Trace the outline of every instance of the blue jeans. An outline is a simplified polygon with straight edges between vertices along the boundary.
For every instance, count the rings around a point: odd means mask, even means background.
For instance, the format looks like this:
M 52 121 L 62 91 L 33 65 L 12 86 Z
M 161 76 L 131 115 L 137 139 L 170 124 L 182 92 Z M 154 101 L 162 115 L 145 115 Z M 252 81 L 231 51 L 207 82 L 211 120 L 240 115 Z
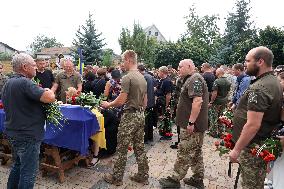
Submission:
M 9 137 L 8 138 L 8 139 L 12 147 L 12 151 L 13 163 L 8 180 L 7 187 L 7 189 L 31 189 L 33 188 L 39 165 L 39 157 L 41 141 L 29 138 L 25 139 L 21 139 L 21 140 Z

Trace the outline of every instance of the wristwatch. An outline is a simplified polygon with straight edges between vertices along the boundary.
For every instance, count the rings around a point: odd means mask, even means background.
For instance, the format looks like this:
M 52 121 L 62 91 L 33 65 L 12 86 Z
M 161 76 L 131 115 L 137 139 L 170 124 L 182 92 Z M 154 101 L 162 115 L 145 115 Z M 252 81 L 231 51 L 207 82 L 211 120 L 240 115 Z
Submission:
M 195 123 L 194 122 L 188 121 L 188 125 L 193 125 L 194 127 Z

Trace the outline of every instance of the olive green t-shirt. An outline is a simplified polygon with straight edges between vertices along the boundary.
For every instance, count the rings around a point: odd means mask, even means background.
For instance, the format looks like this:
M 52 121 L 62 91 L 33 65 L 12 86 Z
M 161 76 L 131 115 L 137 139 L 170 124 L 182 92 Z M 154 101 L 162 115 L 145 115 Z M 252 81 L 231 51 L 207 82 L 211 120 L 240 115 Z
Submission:
M 80 74 L 76 72 L 75 72 L 70 76 L 68 77 L 65 72 L 66 71 L 61 71 L 63 72 L 58 73 L 56 77 L 55 82 L 56 83 L 60 86 L 58 86 L 59 92 L 59 100 L 63 101 L 65 104 L 66 100 L 66 91 L 67 91 L 69 87 L 73 87 L 77 89 L 78 84 L 81 84 L 82 82 L 82 78 Z
M 209 95 L 207 86 L 206 82 L 200 74 L 196 73 L 191 76 L 187 78 L 187 79 L 183 85 L 181 91 L 177 107 L 176 116 L 176 124 L 182 128 L 186 128 L 188 126 L 188 122 L 192 109 L 192 105 L 194 97 L 202 97 L 203 102 L 201 107 L 200 112 L 195 122 L 195 126 L 196 132 L 203 132 L 207 130 L 208 128 L 208 107 Z
M 273 72 L 268 72 L 263 74 L 254 80 L 249 87 L 244 93 L 240 100 L 240 101 L 234 113 L 233 122 L 234 127 L 233 128 L 233 139 L 236 143 L 241 133 L 243 128 L 247 121 L 247 112 L 250 111 L 259 112 L 263 112 L 264 114 L 262 119 L 261 126 L 256 135 L 252 140 L 251 143 L 259 143 L 259 141 L 262 141 L 269 137 L 273 129 L 277 128 L 279 126 L 281 115 L 282 102 L 283 98 L 283 92 L 280 83 L 277 79 L 273 74 Z
M 144 98 L 147 93 L 147 85 L 146 80 L 145 80 L 143 75 L 137 70 L 130 70 L 126 75 L 122 77 L 121 87 L 121 91 L 122 93 L 126 93 L 128 94 L 125 107 L 124 109 L 126 110 L 131 108 L 138 109 L 142 108 L 144 103 Z
M 217 79 L 214 82 L 212 90 L 215 91 L 217 91 L 217 96 L 214 102 L 214 104 L 226 104 L 228 100 L 228 96 L 230 89 L 231 85 L 229 81 L 225 78 L 227 77 L 221 77 Z

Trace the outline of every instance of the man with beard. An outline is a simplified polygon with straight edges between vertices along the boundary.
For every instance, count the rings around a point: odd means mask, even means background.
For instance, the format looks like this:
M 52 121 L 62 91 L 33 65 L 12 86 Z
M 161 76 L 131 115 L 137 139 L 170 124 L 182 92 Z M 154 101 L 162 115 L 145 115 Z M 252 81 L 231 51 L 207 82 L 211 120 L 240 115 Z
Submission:
M 204 180 L 204 166 L 202 153 L 202 149 L 204 134 L 208 127 L 208 105 L 209 97 L 207 85 L 205 80 L 199 73 L 195 73 L 195 66 L 192 60 L 186 59 L 179 62 L 179 74 L 181 78 L 184 78 L 184 83 L 182 87 L 177 108 L 176 123 L 180 128 L 180 138 L 181 140 L 178 147 L 177 159 L 174 165 L 174 168 L 170 175 L 166 178 L 161 178 L 159 181 L 163 189 L 164 188 L 180 188 L 180 180 L 183 180 L 185 184 L 198 188 L 204 188 L 203 178 Z M 187 173 L 190 166 L 193 173 L 192 177 L 183 179 Z
M 248 189 L 264 189 L 264 182 L 266 174 L 266 165 L 262 158 L 252 155 L 250 151 L 252 144 L 261 144 L 266 139 L 270 137 L 272 130 L 278 127 L 280 122 L 282 102 L 283 98 L 282 89 L 278 80 L 273 74 L 272 65 L 274 56 L 271 50 L 265 47 L 261 46 L 250 50 L 246 56 L 245 60 L 247 67 L 246 73 L 251 76 L 256 76 L 256 79 L 251 82 L 251 84 L 241 98 L 239 103 L 234 113 L 233 124 L 234 124 L 233 131 L 233 142 L 236 142 L 234 149 L 230 152 L 229 156 L 231 162 L 239 162 L 242 169 L 242 187 Z

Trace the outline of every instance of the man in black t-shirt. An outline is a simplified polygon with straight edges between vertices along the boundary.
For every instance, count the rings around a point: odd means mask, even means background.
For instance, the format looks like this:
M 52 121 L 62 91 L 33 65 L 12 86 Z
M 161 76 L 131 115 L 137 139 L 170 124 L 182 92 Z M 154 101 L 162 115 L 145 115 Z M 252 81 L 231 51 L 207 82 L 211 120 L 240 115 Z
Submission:
M 39 83 L 42 88 L 47 88 L 51 89 L 52 86 L 54 81 L 54 77 L 51 71 L 47 69 L 46 70 L 46 65 L 47 65 L 45 60 L 40 58 L 39 58 L 35 60 L 37 61 L 36 62 L 37 68 L 36 75 L 34 79 Z
M 55 101 L 55 97 L 54 92 L 47 88 L 41 88 L 31 80 L 36 74 L 36 64 L 31 56 L 27 54 L 21 53 L 15 55 L 12 60 L 13 70 L 15 73 L 10 78 L 4 86 L 2 92 L 2 100 L 5 112 L 4 133 L 7 136 L 12 148 L 12 153 L 13 163 L 8 180 L 7 187 L 8 189 L 17 188 L 33 188 L 37 171 L 39 166 L 39 160 L 40 144 L 44 137 L 45 112 L 43 107 L 43 103 L 50 103 Z
M 209 96 L 211 95 L 213 84 L 216 78 L 215 77 L 213 73 L 212 72 L 211 67 L 209 63 L 203 63 L 201 67 L 201 71 L 204 73 L 202 75 L 206 82 L 208 88 Z

